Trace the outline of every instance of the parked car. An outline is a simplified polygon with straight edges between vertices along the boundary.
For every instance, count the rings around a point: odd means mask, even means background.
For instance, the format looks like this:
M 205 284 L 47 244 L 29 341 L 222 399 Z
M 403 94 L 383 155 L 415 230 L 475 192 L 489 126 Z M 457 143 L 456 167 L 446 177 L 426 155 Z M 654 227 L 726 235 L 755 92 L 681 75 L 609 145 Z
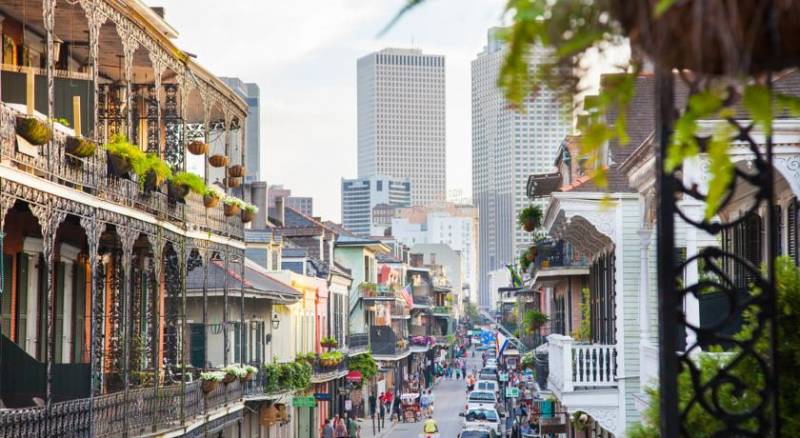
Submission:
M 499 390 L 500 388 L 498 382 L 494 380 L 480 380 L 476 382 L 475 390 L 490 391 L 494 392 L 497 395 L 499 395 Z
M 465 413 L 461 413 L 460 415 L 465 417 L 464 428 L 487 428 L 493 430 L 497 435 L 501 435 L 503 427 L 501 421 L 503 415 L 498 413 L 496 409 L 482 408 L 470 409 Z
M 498 434 L 491 428 L 482 428 L 468 427 L 470 428 L 465 428 L 459 433 L 458 438 L 497 438 Z
M 485 368 L 479 372 L 478 376 L 478 380 L 490 380 L 497 381 L 498 377 L 496 368 Z
M 492 391 L 485 391 L 473 390 L 469 395 L 467 399 L 467 403 L 465 407 L 465 411 L 468 411 L 472 409 L 488 408 L 489 409 L 497 409 L 497 399 L 496 394 Z

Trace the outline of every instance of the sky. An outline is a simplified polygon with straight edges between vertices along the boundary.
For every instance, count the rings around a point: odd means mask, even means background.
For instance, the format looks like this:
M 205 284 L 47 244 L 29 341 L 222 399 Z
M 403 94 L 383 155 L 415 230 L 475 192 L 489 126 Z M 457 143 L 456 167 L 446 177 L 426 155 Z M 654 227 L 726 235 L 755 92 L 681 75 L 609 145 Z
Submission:
M 359 57 L 386 47 L 420 48 L 424 53 L 446 55 L 447 189 L 461 190 L 465 197 L 471 195 L 471 155 L 470 64 L 486 43 L 487 29 L 500 24 L 505 0 L 432 0 L 409 13 L 385 35 L 377 35 L 403 5 L 403 0 L 229 0 L 225 2 L 206 0 L 146 0 L 149 6 L 165 6 L 166 19 L 179 33 L 177 44 L 183 50 L 197 55 L 197 61 L 218 76 L 236 76 L 259 85 L 261 94 L 261 174 L 269 184 L 282 184 L 298 196 L 313 196 L 314 215 L 340 222 L 340 179 L 357 177 L 356 62 Z

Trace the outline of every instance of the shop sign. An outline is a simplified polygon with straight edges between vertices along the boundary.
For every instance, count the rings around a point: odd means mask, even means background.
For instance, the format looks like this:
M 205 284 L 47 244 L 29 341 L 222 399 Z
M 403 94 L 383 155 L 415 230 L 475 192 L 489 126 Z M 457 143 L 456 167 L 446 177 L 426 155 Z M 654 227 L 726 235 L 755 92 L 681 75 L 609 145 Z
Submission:
M 353 370 L 355 371 L 350 371 L 346 376 L 346 380 L 349 382 L 360 382 L 363 378 L 361 371 L 357 371 Z
M 519 398 L 519 389 L 515 387 L 507 387 L 505 396 L 508 398 Z
M 508 373 L 500 373 L 499 376 L 499 381 L 503 382 L 507 382 L 509 378 Z
M 329 393 L 315 393 L 314 396 L 315 399 L 321 401 L 328 401 L 332 400 L 332 395 Z
M 316 401 L 314 396 L 299 396 L 292 398 L 292 406 L 299 408 L 312 408 L 316 407 Z

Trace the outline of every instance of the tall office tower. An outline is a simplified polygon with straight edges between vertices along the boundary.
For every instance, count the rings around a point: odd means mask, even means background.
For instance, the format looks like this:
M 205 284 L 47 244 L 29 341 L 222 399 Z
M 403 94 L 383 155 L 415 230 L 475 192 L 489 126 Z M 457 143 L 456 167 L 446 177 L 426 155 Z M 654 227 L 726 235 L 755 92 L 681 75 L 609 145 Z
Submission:
M 361 236 L 369 236 L 373 234 L 373 209 L 377 206 L 382 204 L 400 207 L 410 207 L 412 198 L 413 186 L 408 179 L 403 180 L 378 176 L 373 176 L 364 178 L 350 179 L 342 179 L 341 188 L 341 199 L 342 225 L 354 234 Z M 383 230 L 375 230 L 383 237 Z
M 236 77 L 221 77 L 223 81 L 245 100 L 248 106 L 248 116 L 246 122 L 246 156 L 247 162 L 245 165 L 247 172 L 245 176 L 245 182 L 260 181 L 260 124 L 259 120 L 260 106 L 260 91 L 258 85 L 254 83 L 247 83 Z
M 440 55 L 427 55 L 416 49 L 385 49 L 360 58 L 357 63 L 358 137 L 358 178 L 371 177 L 376 175 L 411 180 L 411 201 L 413 205 L 425 205 L 446 200 L 445 105 L 445 57 Z
M 528 175 L 545 172 L 553 167 L 555 154 L 561 141 L 570 130 L 570 123 L 553 91 L 542 88 L 525 100 L 524 111 L 516 111 L 510 108 L 502 90 L 497 87 L 498 75 L 507 51 L 504 42 L 497 37 L 497 29 L 489 29 L 487 45 L 472 63 L 472 169 L 473 199 L 479 211 L 479 269 L 480 275 L 479 306 L 486 308 L 491 307 L 488 276 L 489 272 L 516 262 L 519 254 L 528 248 L 532 241 L 532 235 L 521 230 L 515 222 L 519 211 L 530 204 L 525 192 Z M 529 58 L 531 71 L 548 56 L 536 48 Z

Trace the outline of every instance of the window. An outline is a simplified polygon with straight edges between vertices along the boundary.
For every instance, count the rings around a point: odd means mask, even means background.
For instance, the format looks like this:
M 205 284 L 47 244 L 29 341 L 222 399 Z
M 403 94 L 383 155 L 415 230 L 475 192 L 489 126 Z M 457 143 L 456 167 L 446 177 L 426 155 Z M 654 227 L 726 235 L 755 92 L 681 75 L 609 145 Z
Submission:
M 592 342 L 603 344 L 615 344 L 615 294 L 614 289 L 615 259 L 613 251 L 602 255 L 590 267 L 590 284 L 591 336 Z

